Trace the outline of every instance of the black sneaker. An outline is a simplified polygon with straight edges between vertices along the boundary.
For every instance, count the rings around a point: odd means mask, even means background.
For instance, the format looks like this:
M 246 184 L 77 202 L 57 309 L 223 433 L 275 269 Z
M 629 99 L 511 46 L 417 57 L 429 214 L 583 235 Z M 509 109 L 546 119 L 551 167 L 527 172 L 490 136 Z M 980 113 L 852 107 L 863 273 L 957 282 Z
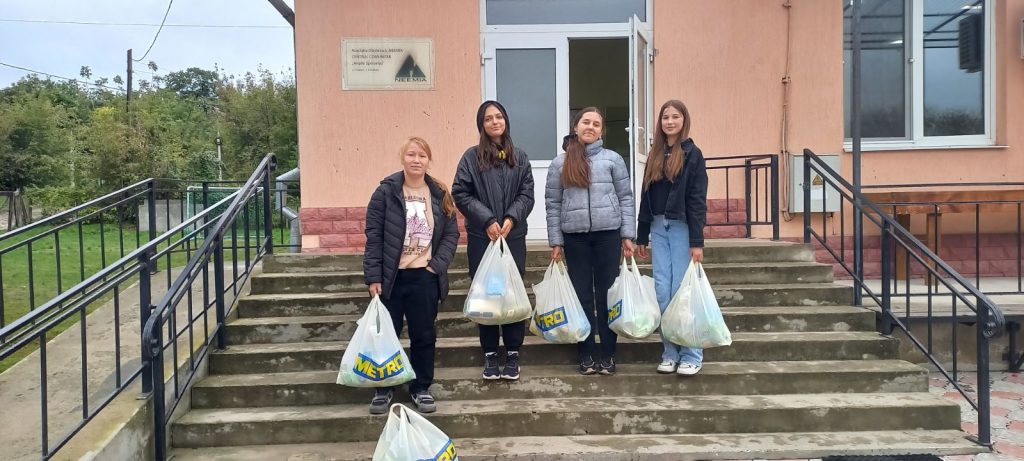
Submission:
M 497 353 L 491 352 L 493 353 L 485 353 L 484 358 L 485 363 L 482 375 L 483 379 L 488 380 L 497 380 L 501 378 L 497 358 Z
M 503 379 L 512 380 L 518 380 L 520 375 L 519 358 L 519 352 L 509 352 L 503 369 L 500 377 Z
M 436 411 L 436 404 L 433 396 L 427 391 L 420 391 L 412 394 L 412 399 L 420 413 L 432 413 Z
M 597 373 L 597 366 L 591 357 L 587 357 L 582 359 L 579 365 L 579 373 L 583 375 L 592 375 Z
M 389 388 L 378 388 L 370 404 L 370 414 L 379 415 L 387 412 L 393 399 L 393 391 Z
M 599 368 L 599 373 L 603 375 L 614 375 L 616 372 L 616 367 L 615 362 L 613 357 L 601 361 Z

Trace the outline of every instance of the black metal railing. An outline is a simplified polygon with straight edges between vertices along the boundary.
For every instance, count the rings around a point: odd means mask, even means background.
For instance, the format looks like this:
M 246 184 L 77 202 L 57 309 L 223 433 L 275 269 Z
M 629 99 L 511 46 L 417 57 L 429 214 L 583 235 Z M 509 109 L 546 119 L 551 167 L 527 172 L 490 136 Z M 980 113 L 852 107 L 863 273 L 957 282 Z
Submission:
M 978 442 L 991 447 L 989 359 L 990 341 L 1005 331 L 1005 319 L 999 307 L 984 294 L 878 206 L 865 197 L 809 149 L 804 149 L 803 198 L 805 204 L 812 204 L 811 179 L 817 175 L 824 181 L 821 191 L 822 209 L 827 209 L 825 190 L 831 187 L 837 191 L 840 198 L 840 231 L 838 249 L 828 238 L 827 213 L 821 213 L 820 229 L 816 229 L 809 208 L 804 213 L 804 242 L 820 244 L 853 279 L 856 292 L 864 294 L 879 306 L 882 333 L 888 335 L 898 328 L 927 359 L 958 391 L 978 413 Z M 852 261 L 863 257 L 849 256 L 845 249 L 846 229 L 846 211 L 848 206 L 854 216 L 860 214 L 864 220 L 864 234 L 879 235 L 881 282 L 877 290 L 866 280 L 865 271 Z M 976 326 L 977 398 L 973 397 L 958 381 L 958 355 L 957 326 L 965 316 L 971 316 Z M 896 252 L 902 252 L 908 268 L 917 266 L 928 278 L 925 304 L 913 304 L 910 297 L 903 297 L 905 304 L 899 312 L 895 305 L 899 301 L 893 292 L 895 259 Z M 949 348 L 951 370 L 947 370 L 946 363 L 935 346 L 933 329 L 936 324 L 949 325 L 953 331 Z M 927 326 L 926 339 L 922 341 L 911 329 L 911 317 L 923 318 Z M 946 309 L 950 309 L 951 316 L 943 314 Z M 942 288 L 933 290 L 933 283 Z M 854 239 L 865 237 L 854 235 Z
M 706 169 L 708 170 L 709 184 L 723 184 L 725 192 L 725 211 L 726 220 L 722 222 L 708 223 L 707 227 L 744 227 L 745 238 L 752 238 L 752 226 L 772 226 L 772 240 L 779 240 L 779 157 L 775 154 L 734 156 L 706 158 Z M 732 187 L 732 177 L 736 171 L 741 172 L 744 190 L 742 197 L 742 208 L 733 209 L 734 205 Z M 732 212 L 744 212 L 744 220 L 732 220 Z
M 167 428 L 171 417 L 196 374 L 202 361 L 212 349 L 223 349 L 226 344 L 225 320 L 233 303 L 254 267 L 264 255 L 273 253 L 271 190 L 272 174 L 276 167 L 273 155 L 268 155 L 244 184 L 229 196 L 231 202 L 224 207 L 217 218 L 195 226 L 194 232 L 205 237 L 201 244 L 191 252 L 188 262 L 162 298 L 152 306 L 152 313 L 142 327 L 143 370 L 142 375 L 143 393 L 152 390 L 154 427 L 155 460 L 162 461 L 167 457 Z M 243 255 L 239 256 L 237 243 L 240 233 L 245 243 Z M 194 295 L 198 285 L 202 285 L 202 301 L 197 305 Z M 255 233 L 255 245 L 250 247 L 250 231 Z M 229 271 L 231 275 L 229 285 L 224 278 Z M 170 380 L 166 379 L 165 370 L 170 370 Z M 213 288 L 209 287 L 211 271 Z M 230 255 L 230 263 L 224 259 Z M 152 300 L 146 299 L 145 306 Z

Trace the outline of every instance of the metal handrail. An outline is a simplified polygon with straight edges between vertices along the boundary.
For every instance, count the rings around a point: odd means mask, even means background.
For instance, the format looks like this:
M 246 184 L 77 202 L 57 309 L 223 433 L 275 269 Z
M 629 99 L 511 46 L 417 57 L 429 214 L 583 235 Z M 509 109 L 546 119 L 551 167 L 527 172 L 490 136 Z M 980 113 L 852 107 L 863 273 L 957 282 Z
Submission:
M 125 187 L 69 209 L 50 216 L 42 220 L 35 222 L 0 235 L 0 241 L 13 237 L 61 220 L 75 214 L 80 211 L 87 209 L 112 198 L 120 197 L 124 194 L 143 186 L 150 187 L 155 179 L 149 178 Z
M 720 223 L 706 224 L 707 227 L 721 227 L 744 226 L 746 238 L 752 238 L 752 226 L 772 226 L 772 240 L 780 240 L 779 180 L 779 156 L 775 154 L 757 154 L 716 157 L 705 157 L 706 168 L 709 172 L 724 169 L 724 182 L 726 194 L 726 222 Z M 741 169 L 743 173 L 744 191 L 744 209 L 745 217 L 743 222 L 734 222 L 727 219 L 731 211 L 730 196 L 730 172 L 735 169 Z M 738 164 L 730 164 L 739 160 L 743 162 Z M 710 165 L 722 162 L 726 165 Z

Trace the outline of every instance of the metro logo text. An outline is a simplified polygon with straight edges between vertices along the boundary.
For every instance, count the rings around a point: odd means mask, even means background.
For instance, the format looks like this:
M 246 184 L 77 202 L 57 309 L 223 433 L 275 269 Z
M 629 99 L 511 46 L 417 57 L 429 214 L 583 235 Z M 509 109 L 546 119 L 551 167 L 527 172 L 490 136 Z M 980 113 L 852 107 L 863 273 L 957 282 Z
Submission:
M 374 381 L 382 381 L 398 375 L 405 371 L 405 364 L 402 359 L 401 350 L 382 363 L 378 363 L 363 354 L 358 355 L 353 371 L 358 375 L 364 378 Z

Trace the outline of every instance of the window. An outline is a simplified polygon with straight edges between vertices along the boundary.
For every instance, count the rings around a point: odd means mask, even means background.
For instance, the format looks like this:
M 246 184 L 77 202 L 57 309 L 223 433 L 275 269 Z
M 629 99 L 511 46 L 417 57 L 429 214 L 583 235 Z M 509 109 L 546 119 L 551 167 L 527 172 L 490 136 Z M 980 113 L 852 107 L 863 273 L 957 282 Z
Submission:
M 486 16 L 486 24 L 491 25 L 561 24 L 612 23 L 627 23 L 634 14 L 646 22 L 646 0 L 485 0 Z
M 992 144 L 990 87 L 991 63 L 989 46 L 990 9 L 986 0 L 861 0 L 861 32 L 862 36 L 861 99 L 862 136 L 866 144 L 876 144 L 880 147 L 928 147 L 960 145 L 964 146 Z M 850 125 L 852 34 L 852 0 L 842 0 L 844 15 L 844 106 L 845 137 L 850 137 Z

